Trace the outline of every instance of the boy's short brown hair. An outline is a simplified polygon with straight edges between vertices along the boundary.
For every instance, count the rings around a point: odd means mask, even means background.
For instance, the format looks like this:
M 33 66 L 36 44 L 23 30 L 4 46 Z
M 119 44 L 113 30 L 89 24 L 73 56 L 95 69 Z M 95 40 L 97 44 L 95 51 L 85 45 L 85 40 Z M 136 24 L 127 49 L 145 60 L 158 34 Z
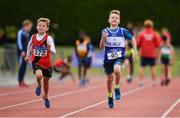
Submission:
M 22 24 L 24 26 L 28 26 L 26 25 L 32 24 L 32 21 L 28 19 L 27 19 L 23 21 Z
M 112 14 L 116 14 L 120 16 L 120 11 L 118 10 L 114 10 L 110 11 L 110 16 Z
M 149 27 L 153 27 L 154 25 L 153 21 L 149 19 L 148 19 L 144 21 L 144 26 L 148 28 Z
M 37 20 L 37 24 L 40 22 L 46 22 L 46 23 L 49 28 L 50 22 L 51 21 L 47 18 L 40 18 Z

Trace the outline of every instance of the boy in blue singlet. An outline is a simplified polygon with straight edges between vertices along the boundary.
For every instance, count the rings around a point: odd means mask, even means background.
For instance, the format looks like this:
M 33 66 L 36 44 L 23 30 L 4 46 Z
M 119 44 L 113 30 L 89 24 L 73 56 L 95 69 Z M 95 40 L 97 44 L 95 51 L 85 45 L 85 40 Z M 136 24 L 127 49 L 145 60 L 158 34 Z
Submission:
M 107 81 L 108 97 L 108 104 L 109 108 L 114 108 L 113 93 L 113 79 L 114 77 L 113 72 L 115 75 L 115 96 L 116 100 L 122 99 L 121 98 L 121 93 L 119 84 L 120 80 L 120 75 L 121 67 L 125 58 L 125 40 L 127 40 L 131 42 L 133 47 L 134 52 L 132 56 L 134 63 L 135 59 L 137 46 L 136 45 L 136 41 L 132 34 L 127 30 L 125 28 L 119 27 L 118 26 L 120 22 L 120 11 L 116 10 L 112 10 L 110 13 L 108 22 L 110 23 L 110 27 L 108 27 L 102 30 L 102 34 L 100 44 L 100 48 L 104 48 L 104 65 L 105 73 L 107 77 Z

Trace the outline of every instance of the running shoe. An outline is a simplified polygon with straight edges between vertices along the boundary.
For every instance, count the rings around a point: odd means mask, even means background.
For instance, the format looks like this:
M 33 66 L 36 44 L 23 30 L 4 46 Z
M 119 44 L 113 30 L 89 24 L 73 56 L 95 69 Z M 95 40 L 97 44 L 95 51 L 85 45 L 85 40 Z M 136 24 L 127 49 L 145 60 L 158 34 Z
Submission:
M 110 109 L 114 108 L 114 104 L 113 97 L 108 97 L 108 104 L 109 108 L 112 108 Z
M 41 86 L 37 86 L 39 87 L 36 87 L 36 95 L 39 96 L 40 96 L 41 92 Z
M 121 95 L 120 88 L 115 88 L 115 96 L 116 100 L 120 100 L 121 99 Z
M 45 102 L 44 103 L 46 108 L 50 108 L 50 102 L 47 97 L 46 99 L 45 97 Z

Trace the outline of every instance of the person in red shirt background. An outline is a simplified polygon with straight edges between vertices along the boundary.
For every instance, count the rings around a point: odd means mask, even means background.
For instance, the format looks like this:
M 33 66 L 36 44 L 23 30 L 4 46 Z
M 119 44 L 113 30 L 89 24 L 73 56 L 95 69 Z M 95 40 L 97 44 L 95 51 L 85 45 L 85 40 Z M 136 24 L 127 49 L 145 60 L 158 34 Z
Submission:
M 63 59 L 62 58 L 58 58 L 58 59 L 54 61 L 54 63 L 53 67 L 54 71 L 60 74 L 59 80 L 63 80 L 65 76 L 66 77 L 68 75 L 70 75 L 74 83 L 76 79 L 75 77 L 72 73 L 70 67 L 72 66 L 70 66 L 72 61 L 72 57 L 71 56 L 67 56 L 67 58 Z
M 144 25 L 145 29 L 142 31 L 138 37 L 137 44 L 140 50 L 141 65 L 140 70 L 140 84 L 142 87 L 143 83 L 144 73 L 144 69 L 146 66 L 150 66 L 151 70 L 151 75 L 154 82 L 154 86 L 155 85 L 156 75 L 156 67 L 155 69 L 157 54 L 158 56 L 157 51 L 157 50 L 160 45 L 160 40 L 157 34 L 154 30 L 153 28 L 154 24 L 153 24 L 152 20 L 147 19 L 147 20 L 144 21 Z

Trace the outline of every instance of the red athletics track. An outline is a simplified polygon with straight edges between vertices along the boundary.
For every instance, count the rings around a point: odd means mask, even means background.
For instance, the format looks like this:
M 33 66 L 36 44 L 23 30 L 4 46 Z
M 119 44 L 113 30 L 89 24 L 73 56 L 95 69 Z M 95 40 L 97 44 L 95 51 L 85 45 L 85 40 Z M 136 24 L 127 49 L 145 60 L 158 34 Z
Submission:
M 79 88 L 77 84 L 73 84 L 72 81 L 68 81 L 63 85 L 56 81 L 51 81 L 50 86 L 50 91 L 49 96 L 51 103 L 51 108 L 47 109 L 45 108 L 41 97 L 35 96 L 34 91 L 35 85 L 24 89 L 16 87 L 9 87 L 0 88 L 0 117 L 108 117 L 112 116 L 123 117 L 169 117 L 180 117 L 180 82 L 180 78 L 173 79 L 168 87 L 162 87 L 158 84 L 154 87 L 149 79 L 145 80 L 146 84 L 142 87 L 139 87 L 137 78 L 134 80 L 132 84 L 128 84 L 124 81 L 121 82 L 121 88 L 123 96 L 121 101 L 115 101 L 115 108 L 110 110 L 107 106 L 107 99 L 106 82 L 102 75 L 100 78 L 100 76 L 92 79 L 91 80 L 90 84 L 85 87 Z

